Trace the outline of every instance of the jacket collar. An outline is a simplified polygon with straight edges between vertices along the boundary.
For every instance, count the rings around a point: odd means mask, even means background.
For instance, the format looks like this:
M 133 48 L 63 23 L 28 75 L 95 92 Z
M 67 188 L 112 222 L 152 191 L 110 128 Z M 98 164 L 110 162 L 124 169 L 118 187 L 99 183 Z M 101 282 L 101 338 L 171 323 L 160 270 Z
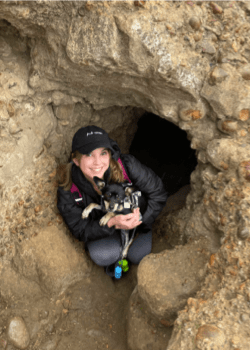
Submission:
M 94 200 L 99 202 L 101 197 L 100 196 L 94 189 L 93 186 L 86 178 L 83 174 L 80 168 L 74 164 L 73 163 L 71 172 L 72 174 L 72 182 L 77 186 L 81 193 L 84 193 L 88 195 L 94 199 Z M 107 182 L 109 178 L 110 174 L 110 166 L 104 174 L 104 178 L 105 182 Z

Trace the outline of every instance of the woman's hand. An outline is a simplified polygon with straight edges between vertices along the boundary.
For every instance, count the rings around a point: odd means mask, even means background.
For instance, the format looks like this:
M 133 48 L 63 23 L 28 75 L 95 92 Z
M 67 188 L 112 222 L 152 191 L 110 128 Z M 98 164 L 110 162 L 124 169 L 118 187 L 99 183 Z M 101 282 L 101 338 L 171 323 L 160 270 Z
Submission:
M 115 226 L 115 229 L 121 229 L 130 230 L 138 226 L 143 222 L 139 220 L 140 211 L 139 208 L 135 208 L 137 209 L 133 210 L 133 213 L 125 215 L 118 215 L 110 219 L 107 224 L 109 228 L 110 227 Z

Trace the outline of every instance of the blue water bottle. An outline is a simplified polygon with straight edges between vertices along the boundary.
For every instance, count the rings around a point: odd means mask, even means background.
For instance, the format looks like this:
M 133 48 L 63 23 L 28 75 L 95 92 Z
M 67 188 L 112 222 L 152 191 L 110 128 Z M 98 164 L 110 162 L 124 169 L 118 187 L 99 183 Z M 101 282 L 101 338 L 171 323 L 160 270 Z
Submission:
M 122 272 L 122 268 L 120 266 L 116 266 L 115 269 L 115 278 L 117 279 L 121 278 Z

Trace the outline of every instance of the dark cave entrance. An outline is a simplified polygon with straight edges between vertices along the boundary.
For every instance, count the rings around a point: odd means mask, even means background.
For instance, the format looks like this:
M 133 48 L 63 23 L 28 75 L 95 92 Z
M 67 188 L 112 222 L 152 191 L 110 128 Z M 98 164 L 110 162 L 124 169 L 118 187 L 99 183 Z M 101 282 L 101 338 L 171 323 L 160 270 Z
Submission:
M 174 194 L 176 192 L 182 187 L 190 183 L 190 176 L 197 164 L 195 152 L 190 146 L 190 142 L 187 138 L 187 133 L 172 123 L 152 113 L 147 112 L 138 120 L 138 128 L 130 147 L 129 153 L 135 156 L 140 162 L 149 167 L 161 178 L 163 182 L 168 195 Z

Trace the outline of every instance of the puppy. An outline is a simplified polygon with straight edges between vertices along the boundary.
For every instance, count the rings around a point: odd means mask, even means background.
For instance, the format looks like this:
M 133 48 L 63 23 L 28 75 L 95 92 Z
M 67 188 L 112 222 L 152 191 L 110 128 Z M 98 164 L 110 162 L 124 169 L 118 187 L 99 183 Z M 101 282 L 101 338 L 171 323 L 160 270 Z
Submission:
M 133 187 L 131 183 L 127 182 L 121 183 L 115 183 L 111 184 L 105 183 L 105 181 L 97 177 L 92 178 L 96 184 L 98 188 L 102 193 L 102 198 L 101 205 L 96 204 L 92 203 L 87 207 L 83 210 L 82 217 L 83 219 L 87 218 L 93 209 L 98 209 L 108 213 L 102 217 L 100 221 L 100 226 L 106 225 L 111 218 L 117 215 L 125 215 L 131 213 L 133 209 L 139 207 L 142 215 L 145 211 L 146 207 L 146 202 L 145 198 L 140 191 L 137 191 L 135 187 Z

